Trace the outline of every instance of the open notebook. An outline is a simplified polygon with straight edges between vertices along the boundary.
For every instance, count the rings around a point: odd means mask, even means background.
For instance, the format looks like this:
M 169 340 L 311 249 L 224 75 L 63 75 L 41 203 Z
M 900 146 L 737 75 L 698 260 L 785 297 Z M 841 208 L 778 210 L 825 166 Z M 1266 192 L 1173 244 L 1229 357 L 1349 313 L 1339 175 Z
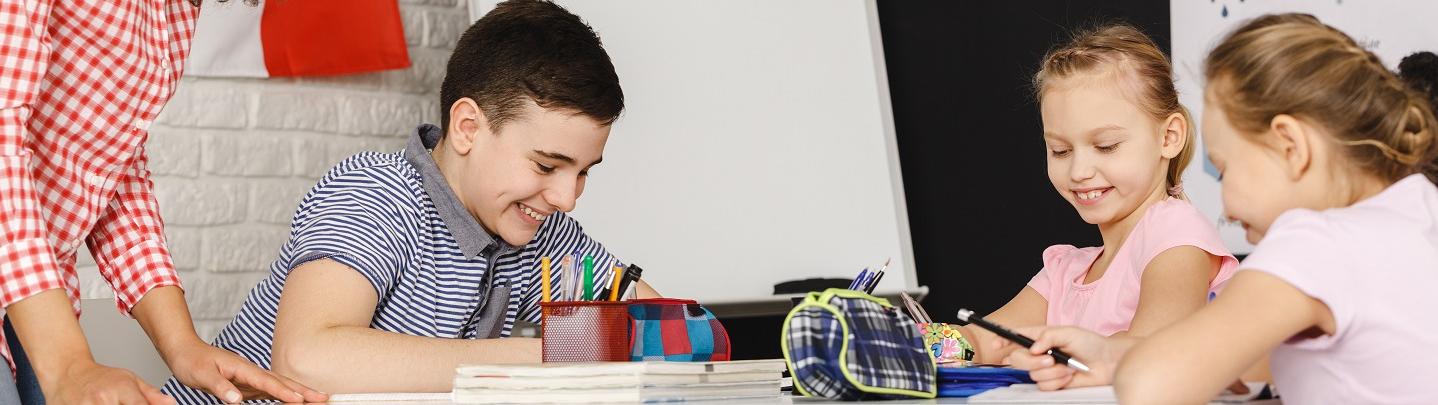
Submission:
M 403 402 L 407 403 L 412 402 L 417 404 L 427 402 L 438 402 L 447 403 L 451 402 L 451 393 L 373 393 L 351 394 L 334 394 L 330 396 L 330 403 L 382 402 L 387 403 L 392 403 Z
M 662 402 L 731 399 L 753 399 L 779 396 L 783 372 L 787 367 L 782 359 L 710 362 L 626 362 L 554 363 L 519 365 L 494 364 L 462 365 L 456 371 L 452 401 L 464 403 L 631 402 Z
M 976 404 L 1116 404 L 1117 399 L 1112 386 L 1107 386 L 1076 388 L 1053 391 L 1040 391 L 1035 384 L 1016 384 L 1007 387 L 990 390 L 968 398 L 967 403 Z M 1211 403 L 1240 403 L 1257 399 L 1265 390 L 1265 384 L 1260 382 L 1247 383 L 1250 394 L 1238 394 L 1226 393 L 1214 399 Z
M 482 364 L 461 366 L 456 371 L 453 393 L 396 393 L 336 394 L 331 396 L 331 402 L 364 403 L 423 403 L 427 402 L 496 403 L 592 402 L 667 402 L 689 400 L 743 399 L 779 397 L 785 363 L 782 359 L 712 362 L 626 362 L 554 363 L 519 365 Z

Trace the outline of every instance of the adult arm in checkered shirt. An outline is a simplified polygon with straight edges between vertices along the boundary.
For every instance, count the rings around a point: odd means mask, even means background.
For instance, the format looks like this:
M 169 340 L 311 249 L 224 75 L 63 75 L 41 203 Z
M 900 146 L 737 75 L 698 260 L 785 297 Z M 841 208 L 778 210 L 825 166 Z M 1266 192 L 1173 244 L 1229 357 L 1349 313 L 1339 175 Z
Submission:
M 50 47 L 44 45 L 49 3 L 6 1 L 0 4 L 0 66 L 0 84 L 0 156 L 0 206 L 4 211 L 0 218 L 0 262 L 3 273 L 0 281 L 6 313 L 31 357 L 37 373 L 47 381 L 45 390 L 55 402 L 92 402 L 165 403 L 166 397 L 125 370 L 100 366 L 93 361 L 64 287 L 62 275 L 48 240 L 48 231 L 42 217 L 39 199 L 30 170 L 31 152 L 26 143 L 28 136 L 26 127 L 49 57 Z M 54 381 L 62 377 L 69 383 L 64 386 L 71 395 L 61 395 Z
M 50 59 L 47 29 L 52 2 L 46 1 L 0 1 L 0 31 L 5 36 L 0 43 L 0 88 L 0 186 L 0 206 L 5 210 L 0 219 L 0 257 L 3 261 L 3 304 L 21 342 L 26 346 L 46 397 L 55 403 L 169 403 L 173 402 L 126 370 L 101 366 L 94 361 L 75 315 L 51 246 L 30 166 L 32 150 L 28 146 L 27 122 L 34 113 L 33 106 Z M 195 334 L 179 287 L 162 281 L 136 282 L 137 278 L 158 277 L 143 264 L 132 261 L 136 246 L 149 244 L 152 249 L 140 249 L 168 264 L 168 255 L 159 239 L 160 224 L 147 175 L 138 175 L 120 186 L 121 200 L 111 202 L 110 211 L 95 226 L 96 232 L 143 236 L 124 240 L 105 239 L 97 246 L 95 237 L 91 237 L 92 248 L 112 251 L 96 255 L 111 260 L 125 258 L 120 264 L 112 262 L 106 275 L 129 306 L 174 371 L 184 382 L 201 386 L 229 399 L 234 383 L 262 389 L 265 394 L 293 401 L 302 400 L 321 401 L 326 397 L 278 377 L 226 351 L 202 344 Z M 133 274 L 117 277 L 116 265 L 128 268 Z M 136 162 L 143 171 L 143 154 Z M 307 392 L 303 398 L 296 391 Z
M 177 281 L 168 250 L 164 242 L 161 222 L 147 165 L 148 157 L 145 149 L 140 147 L 126 172 L 121 175 L 115 196 L 107 210 L 100 217 L 87 241 L 102 275 L 113 286 L 121 310 L 132 314 L 149 336 L 180 383 L 206 390 L 217 397 L 237 403 L 236 396 L 247 398 L 276 398 L 291 402 L 321 402 L 327 400 L 326 396 L 282 376 L 263 370 L 234 353 L 206 344 L 197 336 L 180 288 L 171 281 Z

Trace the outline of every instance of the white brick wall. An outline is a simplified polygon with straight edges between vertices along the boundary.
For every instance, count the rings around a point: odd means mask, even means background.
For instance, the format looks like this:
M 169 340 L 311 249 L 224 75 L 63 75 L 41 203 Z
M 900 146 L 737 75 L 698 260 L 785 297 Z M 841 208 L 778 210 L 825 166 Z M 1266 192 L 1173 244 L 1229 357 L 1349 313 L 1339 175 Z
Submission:
M 288 223 L 300 199 L 328 169 L 343 158 L 363 150 L 394 151 L 402 147 L 413 128 L 421 122 L 439 123 L 438 91 L 448 57 L 457 39 L 470 23 L 466 0 L 399 0 L 412 64 L 409 69 L 334 77 L 291 79 L 257 79 L 185 78 L 153 127 L 147 144 L 155 185 L 170 248 L 187 290 L 186 297 L 201 337 L 209 341 L 230 320 L 254 284 L 265 277 L 289 231 Z M 89 258 L 82 254 L 80 269 L 85 298 L 114 297 Z

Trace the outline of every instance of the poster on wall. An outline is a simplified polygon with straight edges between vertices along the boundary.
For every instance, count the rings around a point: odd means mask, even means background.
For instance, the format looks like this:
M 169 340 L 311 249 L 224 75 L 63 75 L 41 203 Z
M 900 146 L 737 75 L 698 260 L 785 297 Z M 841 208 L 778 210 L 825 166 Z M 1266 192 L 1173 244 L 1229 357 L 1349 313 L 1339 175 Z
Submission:
M 1180 100 L 1194 115 L 1196 121 L 1201 121 L 1203 109 L 1203 60 L 1209 50 L 1228 33 L 1246 21 L 1263 14 L 1294 12 L 1312 14 L 1327 24 L 1343 31 L 1380 58 L 1386 66 L 1394 70 L 1403 57 L 1418 51 L 1438 51 L 1438 25 L 1432 24 L 1433 16 L 1438 16 L 1438 2 L 1424 1 L 1380 0 L 1357 1 L 1353 0 L 1170 0 L 1172 55 Z M 1253 249 L 1240 225 L 1223 221 L 1223 210 L 1216 168 L 1203 155 L 1201 136 L 1198 151 L 1199 157 L 1184 172 L 1184 190 L 1196 206 L 1209 218 L 1219 224 L 1220 232 L 1227 246 L 1236 254 L 1246 254 Z

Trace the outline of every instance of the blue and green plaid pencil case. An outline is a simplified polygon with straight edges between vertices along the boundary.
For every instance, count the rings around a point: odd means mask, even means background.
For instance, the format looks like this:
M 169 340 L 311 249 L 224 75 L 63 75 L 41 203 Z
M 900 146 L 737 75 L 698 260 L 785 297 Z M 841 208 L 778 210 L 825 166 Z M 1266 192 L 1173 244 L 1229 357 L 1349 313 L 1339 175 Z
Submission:
M 890 305 L 887 300 L 852 290 L 834 288 L 821 293 L 812 292 L 788 314 L 784 322 L 781 345 L 796 391 L 806 396 L 845 400 L 908 398 L 934 398 L 937 393 L 935 361 L 931 352 L 926 349 L 913 321 Z

